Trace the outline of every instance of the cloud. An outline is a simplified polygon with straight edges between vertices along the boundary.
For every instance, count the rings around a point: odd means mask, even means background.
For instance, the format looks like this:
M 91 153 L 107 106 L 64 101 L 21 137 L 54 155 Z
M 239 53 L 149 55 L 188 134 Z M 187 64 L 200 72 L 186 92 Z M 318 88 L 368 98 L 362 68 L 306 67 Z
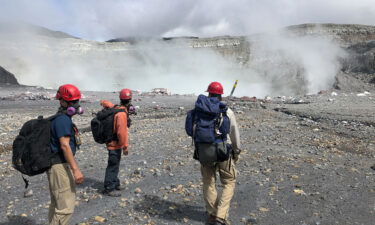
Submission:
M 103 40 L 119 37 L 140 36 L 200 36 L 233 35 L 243 35 L 271 30 L 284 26 L 305 23 L 349 23 L 375 25 L 375 5 L 372 0 L 359 0 L 355 1 L 347 0 L 313 0 L 309 1 L 293 0 L 261 0 L 230 0 L 226 1 L 208 0 L 136 0 L 79 0 L 67 0 L 63 1 L 55 0 L 0 0 L 0 20 L 7 20 L 11 19 L 26 21 L 52 29 L 67 32 L 86 39 Z

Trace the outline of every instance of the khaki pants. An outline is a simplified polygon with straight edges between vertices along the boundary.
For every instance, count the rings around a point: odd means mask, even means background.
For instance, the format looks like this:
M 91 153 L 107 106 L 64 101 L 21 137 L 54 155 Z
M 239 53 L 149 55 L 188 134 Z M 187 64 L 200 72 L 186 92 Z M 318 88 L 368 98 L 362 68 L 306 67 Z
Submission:
M 206 205 L 206 209 L 208 213 L 221 219 L 227 220 L 229 214 L 230 202 L 233 196 L 235 187 L 236 177 L 236 170 L 232 158 L 228 159 L 230 160 L 210 165 L 201 164 L 201 171 L 203 183 L 203 192 L 204 198 Z M 216 190 L 216 172 L 219 172 L 220 180 L 223 186 L 223 191 L 219 197 Z
M 62 164 L 56 164 L 51 167 L 47 172 L 49 184 L 51 199 L 49 210 L 49 225 L 68 225 L 74 211 L 76 194 L 75 185 L 74 179 L 70 169 L 68 163 L 64 163 Z

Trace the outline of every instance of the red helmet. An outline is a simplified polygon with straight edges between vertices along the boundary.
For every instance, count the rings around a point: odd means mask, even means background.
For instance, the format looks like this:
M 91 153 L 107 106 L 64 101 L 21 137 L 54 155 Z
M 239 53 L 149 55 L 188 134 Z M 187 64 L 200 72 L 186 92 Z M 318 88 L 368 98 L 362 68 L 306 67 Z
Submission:
M 224 94 L 223 89 L 223 85 L 222 87 L 221 83 L 217 82 L 213 82 L 211 83 L 210 83 L 207 89 L 207 92 L 214 94 Z
M 120 92 L 119 98 L 122 100 L 128 100 L 132 98 L 132 91 L 129 89 L 122 89 Z
M 81 94 L 78 88 L 75 86 L 71 84 L 66 84 L 60 86 L 56 94 L 56 99 L 58 100 L 62 99 L 66 101 L 72 101 L 81 99 Z

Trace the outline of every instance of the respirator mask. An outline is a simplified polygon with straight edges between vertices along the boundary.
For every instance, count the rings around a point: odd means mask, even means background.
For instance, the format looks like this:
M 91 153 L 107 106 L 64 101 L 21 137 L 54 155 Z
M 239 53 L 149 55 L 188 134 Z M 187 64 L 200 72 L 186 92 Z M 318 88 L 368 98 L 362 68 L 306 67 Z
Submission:
M 137 115 L 136 108 L 132 105 L 130 104 L 128 107 L 128 113 L 131 115 Z
M 67 115 L 72 116 L 77 114 L 80 115 L 84 113 L 84 111 L 82 107 L 80 105 L 78 101 L 76 102 L 71 106 L 67 107 L 66 112 Z

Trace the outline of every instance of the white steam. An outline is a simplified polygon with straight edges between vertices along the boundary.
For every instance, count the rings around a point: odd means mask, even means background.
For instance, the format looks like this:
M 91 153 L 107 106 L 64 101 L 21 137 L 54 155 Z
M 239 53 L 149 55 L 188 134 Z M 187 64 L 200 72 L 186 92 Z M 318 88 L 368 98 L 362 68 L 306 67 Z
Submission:
M 229 71 L 234 67 L 233 63 L 210 49 L 192 49 L 187 42 L 173 43 L 158 41 L 145 42 L 135 45 L 123 43 L 103 43 L 73 39 L 59 39 L 36 36 L 10 36 L 2 34 L 0 38 L 0 64 L 11 72 L 15 74 L 20 83 L 30 85 L 37 85 L 56 88 L 63 83 L 73 83 L 83 90 L 116 91 L 125 87 L 135 90 L 149 90 L 156 87 L 167 87 L 174 93 L 201 93 L 212 80 L 217 80 L 229 85 L 235 80 Z
M 286 35 L 278 34 L 260 36 L 256 41 L 250 40 L 251 45 L 247 63 L 242 65 L 233 57 L 224 56 L 213 48 L 192 48 L 189 41 L 164 42 L 160 41 L 148 41 L 133 45 L 125 43 L 105 43 L 68 38 L 62 39 L 51 38 L 34 35 L 10 36 L 3 33 L 0 37 L 0 64 L 16 75 L 20 83 L 30 85 L 37 85 L 55 88 L 64 83 L 72 83 L 84 90 L 109 91 L 117 91 L 122 88 L 147 91 L 153 88 L 160 87 L 171 89 L 172 93 L 187 94 L 198 94 L 204 92 L 210 82 L 218 81 L 224 84 L 226 96 L 228 95 L 235 80 L 239 78 L 239 83 L 234 95 L 239 96 L 291 95 L 313 93 L 331 88 L 335 77 L 340 68 L 338 58 L 344 55 L 344 51 L 328 39 L 313 37 L 291 37 Z
M 312 94 L 322 90 L 326 90 L 331 88 L 335 81 L 335 77 L 339 71 L 341 67 L 339 60 L 341 58 L 346 57 L 346 52 L 330 39 L 324 37 L 310 36 L 291 36 L 287 34 L 278 33 L 270 35 L 264 35 L 260 40 L 252 41 L 251 56 L 249 67 L 253 69 L 253 75 L 264 82 L 265 81 L 270 85 L 268 89 L 264 89 L 260 95 L 266 94 L 277 95 Z

